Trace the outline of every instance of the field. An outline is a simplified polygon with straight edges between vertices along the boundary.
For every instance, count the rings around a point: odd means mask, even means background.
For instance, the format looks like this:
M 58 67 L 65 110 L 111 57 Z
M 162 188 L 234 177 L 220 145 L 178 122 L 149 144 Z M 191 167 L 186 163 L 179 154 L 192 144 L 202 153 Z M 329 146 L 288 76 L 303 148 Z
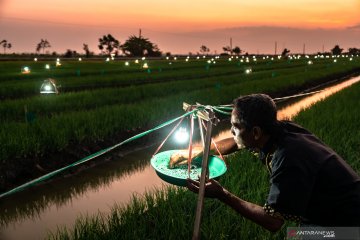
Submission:
M 0 190 L 3 190 L 18 184 L 24 180 L 33 178 L 44 172 L 70 163 L 63 160 L 56 162 L 51 159 L 53 155 L 60 156 L 65 153 L 82 152 L 66 160 L 71 161 L 100 149 L 98 142 L 112 143 L 119 141 L 134 133 L 150 128 L 182 113 L 182 103 L 227 104 L 239 95 L 257 92 L 263 92 L 275 96 L 282 94 L 295 92 L 303 88 L 331 80 L 360 70 L 360 58 L 356 57 L 351 61 L 346 57 L 338 57 L 336 62 L 331 58 L 312 58 L 313 64 L 309 65 L 307 58 L 280 60 L 263 59 L 258 56 L 257 61 L 233 58 L 230 62 L 227 58 L 217 59 L 203 58 L 197 59 L 193 57 L 187 61 L 183 58 L 167 60 L 134 60 L 129 60 L 127 67 L 125 60 L 105 61 L 61 61 L 62 66 L 55 67 L 55 61 L 13 61 L 1 62 L 0 75 L 0 124 L 0 142 L 2 146 L 0 152 L 1 170 Z M 42 82 L 49 78 L 55 79 L 60 91 L 59 95 L 43 95 L 39 93 Z M 22 74 L 21 69 L 27 65 L 32 71 L 28 74 Z M 250 66 L 252 70 L 251 74 L 244 73 Z M 51 69 L 45 69 L 45 64 L 49 64 Z M 143 68 L 146 62 L 149 68 Z M 92 148 L 87 147 L 96 145 Z
M 63 229 L 49 236 L 50 239 L 191 239 L 197 196 L 183 188 L 170 187 L 149 193 L 142 198 L 135 197 L 129 206 L 114 206 L 109 216 L 95 216 L 87 218 L 79 218 L 73 229 Z M 317 104 L 312 108 L 302 112 L 293 120 L 312 131 L 337 152 L 360 174 L 360 154 L 357 148 L 360 146 L 358 124 L 360 104 L 358 98 L 360 91 L 360 83 L 340 92 Z M 286 227 L 293 223 L 286 224 L 279 233 L 273 234 L 266 231 L 235 213 L 236 212 L 215 200 L 207 199 L 205 203 L 201 234 L 203 239 L 285 239 Z M 248 152 L 242 151 L 227 158 L 228 172 L 220 180 L 221 184 L 235 194 L 249 201 L 263 205 L 268 191 L 268 173 L 266 169 L 255 156 Z

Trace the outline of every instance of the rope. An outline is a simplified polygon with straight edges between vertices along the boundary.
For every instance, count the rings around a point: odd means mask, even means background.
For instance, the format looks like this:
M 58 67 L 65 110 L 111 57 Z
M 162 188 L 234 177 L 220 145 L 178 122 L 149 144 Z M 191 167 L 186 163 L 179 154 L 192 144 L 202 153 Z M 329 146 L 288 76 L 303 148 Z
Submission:
M 276 101 L 288 99 L 298 97 L 305 96 L 321 92 L 324 90 L 317 90 L 319 91 L 315 91 L 307 93 L 298 94 L 284 97 L 279 98 L 275 98 L 272 100 Z
M 193 118 L 190 114 L 190 130 L 191 128 L 190 132 L 189 147 L 188 167 L 188 177 L 190 178 L 191 163 L 192 157 L 192 142 L 194 127 L 194 116 Z

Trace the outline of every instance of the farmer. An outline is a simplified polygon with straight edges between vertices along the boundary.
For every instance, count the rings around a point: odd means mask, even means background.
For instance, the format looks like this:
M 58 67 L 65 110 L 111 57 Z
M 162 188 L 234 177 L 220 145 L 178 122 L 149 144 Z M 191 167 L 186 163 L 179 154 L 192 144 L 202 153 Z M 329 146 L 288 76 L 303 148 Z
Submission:
M 231 119 L 233 138 L 226 139 L 216 142 L 221 153 L 228 154 L 243 147 L 258 151 L 261 160 L 270 171 L 270 190 L 265 205 L 261 206 L 244 200 L 225 189 L 216 181 L 211 179 L 206 183 L 205 196 L 218 199 L 232 208 L 243 216 L 273 232 L 278 231 L 282 226 L 285 219 L 298 222 L 305 226 L 360 226 L 360 178 L 348 164 L 330 148 L 323 143 L 315 136 L 305 129 L 289 121 L 278 121 L 276 106 L 272 99 L 268 96 L 263 94 L 253 94 L 235 99 Z M 196 194 L 199 189 L 199 182 L 188 178 L 188 188 Z

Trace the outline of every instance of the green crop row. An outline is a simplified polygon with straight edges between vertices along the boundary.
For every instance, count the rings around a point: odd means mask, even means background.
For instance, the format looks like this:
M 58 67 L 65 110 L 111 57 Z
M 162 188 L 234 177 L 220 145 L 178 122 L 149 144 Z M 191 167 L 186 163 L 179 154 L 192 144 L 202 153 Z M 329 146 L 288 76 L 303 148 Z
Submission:
M 298 60 L 290 62 L 286 61 L 245 63 L 236 62 L 228 62 L 223 60 L 214 64 L 209 64 L 205 62 L 183 63 L 179 63 L 163 66 L 164 62 L 155 60 L 149 69 L 141 69 L 139 65 L 128 67 L 119 64 L 111 63 L 106 64 L 99 63 L 100 66 L 105 65 L 104 69 L 100 70 L 95 67 L 94 63 L 82 63 L 80 68 L 78 63 L 69 62 L 60 67 L 53 70 L 38 69 L 30 74 L 22 74 L 18 72 L 9 73 L 12 68 L 0 70 L 1 78 L 5 78 L 1 81 L 0 95 L 2 99 L 11 98 L 19 98 L 38 95 L 40 86 L 43 80 L 47 78 L 51 78 L 56 79 L 61 88 L 61 92 L 76 91 L 80 91 L 89 89 L 109 87 L 117 87 L 147 83 L 165 82 L 182 79 L 197 79 L 212 76 L 219 76 L 223 75 L 236 74 L 240 71 L 243 72 L 246 67 L 251 66 L 255 72 L 262 71 L 285 68 L 295 68 L 308 65 L 304 60 Z M 320 60 L 313 66 L 329 64 L 329 60 Z M 16 61 L 14 64 L 20 65 Z M 32 64 L 38 65 L 37 62 Z M 172 65 L 180 65 L 175 67 Z
M 304 66 L 294 68 L 289 68 L 277 69 L 276 73 L 272 71 L 256 71 L 250 75 L 245 75 L 242 71 L 238 71 L 234 74 L 227 74 L 219 76 L 210 76 L 205 78 L 180 80 L 176 81 L 160 82 L 162 83 L 140 85 L 118 88 L 109 88 L 90 90 L 75 92 L 63 93 L 57 96 L 52 95 L 48 96 L 39 96 L 22 99 L 6 100 L 0 103 L 0 122 L 13 121 L 25 121 L 25 106 L 28 112 L 35 114 L 36 118 L 43 117 L 48 118 L 59 113 L 69 111 L 82 111 L 102 107 L 107 105 L 124 104 L 133 103 L 138 101 L 142 101 L 153 98 L 161 97 L 208 88 L 219 88 L 245 81 L 250 81 L 268 78 L 276 79 L 285 77 L 289 78 L 293 75 L 304 74 Z M 307 72 L 320 72 L 326 70 L 334 71 L 336 68 L 326 69 L 324 65 L 318 65 L 312 66 L 306 68 Z M 338 68 L 342 68 L 339 64 Z
M 146 99 L 126 104 L 103 106 L 85 111 L 75 111 L 54 113 L 51 117 L 45 117 L 37 119 L 31 123 L 24 123 L 11 121 L 2 123 L 2 127 L 0 130 L 0 141 L 3 146 L 0 151 L 0 158 L 3 166 L 14 164 L 15 167 L 17 162 L 13 160 L 31 156 L 41 156 L 49 152 L 60 151 L 71 144 L 76 144 L 86 141 L 93 141 L 100 140 L 130 129 L 153 126 L 182 113 L 182 102 L 187 102 L 192 103 L 197 102 L 214 105 L 228 103 L 241 94 L 246 94 L 254 92 L 265 92 L 269 93 L 278 92 L 285 89 L 294 88 L 317 81 L 324 78 L 329 78 L 336 74 L 346 74 L 351 68 L 344 67 L 340 70 L 336 68 L 328 68 L 327 71 L 308 71 L 296 74 L 281 76 L 275 78 L 271 78 L 264 76 L 257 78 L 256 74 L 251 75 L 251 80 L 240 81 L 235 84 L 230 84 L 219 87 L 211 87 L 203 89 L 199 88 L 193 91 L 188 91 Z
M 126 206 L 113 206 L 111 213 L 107 215 L 100 215 L 84 218 L 79 218 L 72 229 L 61 229 L 49 235 L 48 239 L 191 239 L 195 215 L 197 199 L 195 195 L 184 188 L 166 187 L 146 194 L 142 197 L 133 197 L 132 202 Z M 357 84 L 334 95 L 299 114 L 294 121 L 309 129 L 335 150 L 360 174 L 360 154 L 358 150 L 360 143 L 360 134 L 358 130 L 358 110 L 360 106 L 358 99 L 360 92 L 360 83 Z M 286 235 L 286 227 L 291 226 L 289 222 L 276 234 L 269 233 L 257 225 L 242 217 L 225 205 L 216 200 L 206 199 L 204 206 L 201 228 L 201 235 L 203 239 L 284 239 Z M 255 156 L 244 150 L 227 158 L 228 172 L 220 178 L 220 183 L 226 188 L 235 194 L 248 201 L 263 205 L 265 201 L 269 187 L 268 182 L 268 173 L 266 169 Z

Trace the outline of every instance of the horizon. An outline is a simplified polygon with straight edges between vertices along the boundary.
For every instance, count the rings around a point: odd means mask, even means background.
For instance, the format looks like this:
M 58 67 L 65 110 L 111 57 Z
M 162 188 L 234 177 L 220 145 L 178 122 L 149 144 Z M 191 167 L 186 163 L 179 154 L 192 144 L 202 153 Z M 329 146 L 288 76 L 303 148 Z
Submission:
M 278 42 L 279 49 L 286 48 L 290 49 L 292 53 L 302 52 L 302 45 L 307 44 L 307 54 L 315 53 L 323 49 L 327 51 L 336 45 L 346 49 L 353 47 L 360 47 L 360 13 L 360 1 L 354 0 L 345 0 L 339 3 L 335 0 L 300 0 L 295 3 L 290 3 L 285 0 L 271 1 L 254 0 L 250 3 L 241 3 L 231 0 L 226 0 L 220 3 L 216 1 L 202 1 L 194 2 L 186 1 L 170 3 L 160 0 L 155 0 L 150 5 L 144 1 L 124 1 L 120 3 L 110 0 L 94 1 L 87 1 L 75 0 L 70 3 L 59 0 L 53 0 L 50 5 L 46 0 L 36 0 L 24 3 L 20 0 L 0 0 L 0 26 L 1 32 L 0 41 L 5 38 L 13 45 L 8 53 L 33 53 L 38 42 L 42 39 L 47 39 L 52 47 L 47 51 L 51 52 L 64 53 L 68 49 L 82 53 L 82 43 L 88 44 L 92 52 L 100 53 L 97 47 L 98 39 L 107 33 L 111 34 L 122 43 L 131 35 L 138 35 L 141 28 L 143 37 L 147 38 L 158 46 L 163 53 L 170 52 L 174 54 L 185 54 L 198 52 L 201 45 L 209 46 L 211 53 L 220 54 L 223 47 L 228 45 L 231 37 L 234 46 L 239 46 L 244 52 L 269 54 L 274 52 L 274 43 Z

